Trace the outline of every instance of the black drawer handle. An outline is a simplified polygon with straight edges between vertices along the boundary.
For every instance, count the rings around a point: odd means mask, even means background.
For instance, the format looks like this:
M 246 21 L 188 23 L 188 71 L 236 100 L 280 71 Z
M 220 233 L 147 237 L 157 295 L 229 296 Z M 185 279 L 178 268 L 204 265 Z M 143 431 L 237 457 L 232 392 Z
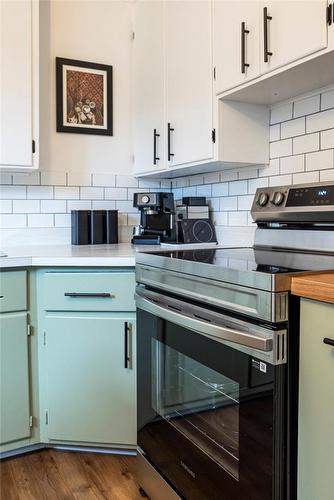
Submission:
M 127 369 L 131 367 L 131 359 L 129 351 L 129 344 L 130 342 L 129 337 L 131 333 L 131 324 L 125 321 L 124 326 L 124 367 Z
M 5 297 L 2 295 L 1 294 L 0 299 L 3 299 Z
M 334 339 L 326 338 L 324 338 L 323 341 L 323 343 L 331 346 L 334 347 Z
M 246 62 L 246 35 L 250 33 L 250 32 L 247 28 L 246 30 L 246 26 L 245 22 L 242 22 L 241 25 L 241 73 L 243 74 L 246 72 L 246 68 L 250 66 L 250 64 Z
M 66 292 L 65 291 L 64 296 L 68 297 L 77 298 L 111 298 L 116 297 L 110 293 L 84 293 L 70 292 Z
M 264 6 L 263 11 L 263 20 L 264 26 L 263 24 L 264 30 L 264 61 L 266 64 L 269 60 L 269 56 L 273 56 L 273 53 L 268 50 L 268 21 L 272 21 L 272 16 L 268 16 L 268 8 Z
M 161 134 L 157 133 L 157 129 L 154 129 L 153 134 L 153 164 L 156 165 L 158 160 L 160 160 L 160 158 L 161 157 L 157 156 L 157 138 L 161 136 L 159 135 Z

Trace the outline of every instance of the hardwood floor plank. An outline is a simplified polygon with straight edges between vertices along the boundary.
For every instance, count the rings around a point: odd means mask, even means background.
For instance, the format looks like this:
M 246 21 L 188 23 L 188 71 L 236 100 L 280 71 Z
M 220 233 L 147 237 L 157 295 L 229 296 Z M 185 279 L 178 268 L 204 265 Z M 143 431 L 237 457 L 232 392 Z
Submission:
M 132 457 L 90 453 L 72 452 L 66 452 L 55 450 L 45 450 L 10 459 L 4 460 L 0 465 L 1 480 L 0 485 L 0 500 L 142 500 L 134 472 L 136 458 Z

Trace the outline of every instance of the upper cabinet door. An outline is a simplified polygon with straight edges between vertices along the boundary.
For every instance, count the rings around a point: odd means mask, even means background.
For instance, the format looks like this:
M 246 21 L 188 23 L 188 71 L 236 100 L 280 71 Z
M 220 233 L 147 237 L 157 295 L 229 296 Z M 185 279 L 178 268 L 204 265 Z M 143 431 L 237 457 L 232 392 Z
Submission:
M 35 0 L 19 1 L 17 0 L 0 2 L 0 167 L 17 168 L 17 167 L 34 168 L 32 141 L 37 139 L 34 135 L 34 130 L 36 126 L 34 112 L 38 103 L 38 82 L 36 78 L 35 69 L 38 65 L 36 46 L 38 41 L 38 23 L 36 17 L 38 13 L 38 4 Z
M 135 173 L 147 172 L 162 169 L 165 163 L 164 161 L 165 155 L 164 151 L 165 123 L 164 117 L 165 109 L 164 58 L 164 3 L 160 1 L 153 2 L 145 1 L 136 3 L 135 10 L 134 39 L 134 111 Z
M 267 72 L 295 61 L 327 47 L 327 18 L 326 14 L 327 0 L 297 1 L 277 1 L 262 2 L 261 23 L 262 23 L 261 36 L 261 64 L 263 73 Z
M 214 0 L 213 20 L 214 40 L 214 63 L 216 76 L 215 81 L 215 88 L 217 94 L 241 84 L 259 76 L 260 72 L 259 36 L 260 34 L 260 2 L 254 1 L 228 1 Z
M 212 158 L 213 154 L 212 131 L 213 76 L 212 65 L 211 18 L 211 1 L 202 1 L 182 0 L 180 1 L 167 1 L 165 5 L 166 13 L 166 93 L 167 121 L 170 125 L 167 131 L 167 160 L 171 166 L 201 161 Z

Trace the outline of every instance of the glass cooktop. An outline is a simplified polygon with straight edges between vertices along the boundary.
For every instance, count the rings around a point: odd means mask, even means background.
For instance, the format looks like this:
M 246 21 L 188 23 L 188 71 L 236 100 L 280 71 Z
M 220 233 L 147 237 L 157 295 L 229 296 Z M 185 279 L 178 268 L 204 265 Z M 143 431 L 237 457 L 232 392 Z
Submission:
M 275 275 L 279 274 L 311 271 L 334 270 L 334 254 L 307 253 L 283 251 L 259 248 L 210 248 L 208 249 L 178 250 L 155 252 L 151 255 L 170 258 L 174 261 L 196 262 L 215 266 L 215 267 L 239 271 L 251 271 Z

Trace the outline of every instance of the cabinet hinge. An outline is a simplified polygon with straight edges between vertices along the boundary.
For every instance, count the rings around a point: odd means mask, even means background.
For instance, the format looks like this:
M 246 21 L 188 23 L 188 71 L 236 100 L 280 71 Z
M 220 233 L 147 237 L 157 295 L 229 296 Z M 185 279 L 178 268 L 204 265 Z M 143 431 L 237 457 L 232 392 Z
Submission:
M 212 129 L 212 142 L 215 143 L 216 141 L 216 129 L 214 129 L 216 128 Z
M 35 144 L 35 140 L 32 140 L 32 153 L 34 154 L 36 150 Z
M 33 417 L 32 414 L 29 418 L 29 427 L 33 427 Z
M 216 80 L 216 67 L 214 67 L 213 70 L 213 79 Z
M 330 27 L 334 21 L 334 2 L 332 3 L 330 3 L 327 7 L 327 23 Z
M 27 336 L 31 336 L 32 332 L 32 326 L 29 324 L 27 324 Z
M 44 331 L 43 334 L 43 345 L 46 346 L 46 331 Z
M 45 423 L 47 426 L 49 422 L 49 418 L 48 411 L 46 408 L 45 413 Z
M 136 39 L 135 38 L 135 32 L 132 32 L 132 40 Z

